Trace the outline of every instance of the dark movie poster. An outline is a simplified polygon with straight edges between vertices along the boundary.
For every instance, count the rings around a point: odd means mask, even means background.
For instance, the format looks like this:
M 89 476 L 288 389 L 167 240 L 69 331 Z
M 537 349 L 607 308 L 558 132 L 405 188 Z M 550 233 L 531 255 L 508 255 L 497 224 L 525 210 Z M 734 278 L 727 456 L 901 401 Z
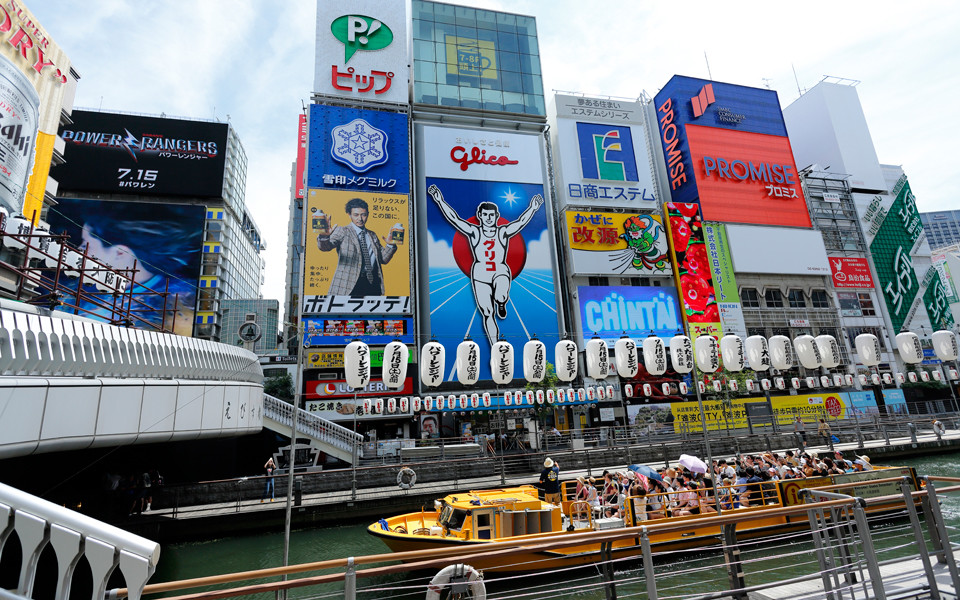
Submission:
M 227 124 L 75 110 L 72 114 L 73 123 L 62 128 L 60 133 L 65 143 L 65 163 L 52 168 L 51 175 L 64 191 L 87 191 L 141 195 L 168 195 L 204 198 L 221 196 L 225 163 Z
M 117 269 L 137 269 L 133 294 L 142 304 L 135 302 L 131 309 L 135 314 L 134 327 L 148 328 L 146 321 L 156 327 L 160 327 L 164 307 L 163 296 L 141 293 L 147 290 L 169 291 L 165 324 L 177 334 L 190 336 L 192 332 L 202 251 L 202 238 L 206 210 L 204 206 L 134 202 L 122 202 L 58 198 L 56 206 L 51 208 L 48 217 L 51 233 L 69 235 L 71 244 Z M 80 314 L 109 322 L 117 316 L 91 302 L 81 301 L 81 308 L 94 311 Z M 113 296 L 100 291 L 92 284 L 84 283 L 84 291 L 112 304 Z M 77 278 L 60 278 L 67 285 L 77 286 Z M 174 296 L 177 301 L 175 323 L 173 308 Z

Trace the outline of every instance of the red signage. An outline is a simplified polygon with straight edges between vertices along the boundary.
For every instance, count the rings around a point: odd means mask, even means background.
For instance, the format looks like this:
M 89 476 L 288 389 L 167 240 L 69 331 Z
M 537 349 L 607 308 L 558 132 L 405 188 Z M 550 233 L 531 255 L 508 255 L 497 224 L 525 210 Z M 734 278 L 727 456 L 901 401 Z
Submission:
M 812 227 L 789 141 L 786 137 L 687 124 L 686 129 L 702 213 L 704 221 L 786 226 Z
M 486 150 L 482 150 L 476 146 L 472 147 L 469 154 L 464 146 L 456 146 L 451 149 L 450 156 L 452 160 L 460 165 L 460 170 L 466 171 L 471 164 L 500 165 L 513 165 L 518 164 L 518 160 L 513 160 L 505 155 L 498 156 L 492 154 L 487 157 Z
M 874 282 L 871 275 L 868 262 L 865 258 L 846 258 L 830 257 L 829 260 L 832 276 L 833 286 L 837 288 L 861 288 L 868 289 L 874 287 Z
M 347 385 L 346 380 L 306 381 L 305 398 L 309 400 L 318 400 L 334 398 L 351 398 L 355 395 L 355 391 Z M 413 381 L 412 377 L 407 377 L 401 390 L 388 389 L 381 379 L 372 379 L 365 389 L 356 391 L 356 396 L 360 397 L 379 396 L 384 397 L 404 395 L 411 395 L 413 391 Z
M 298 128 L 298 145 L 296 163 L 296 198 L 302 200 L 305 196 L 305 187 L 304 174 L 308 133 L 307 124 L 307 119 L 305 114 L 300 114 Z

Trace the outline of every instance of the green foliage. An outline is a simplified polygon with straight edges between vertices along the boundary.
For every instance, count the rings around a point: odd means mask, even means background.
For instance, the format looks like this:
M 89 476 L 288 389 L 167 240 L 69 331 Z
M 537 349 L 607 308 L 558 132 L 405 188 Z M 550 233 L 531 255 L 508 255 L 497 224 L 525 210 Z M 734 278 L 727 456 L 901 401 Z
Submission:
M 557 376 L 555 370 L 554 365 L 548 361 L 546 364 L 546 372 L 542 381 L 538 383 L 529 382 L 525 385 L 525 389 L 534 391 L 539 390 L 543 390 L 545 394 L 547 389 L 555 389 L 562 383 Z M 548 405 L 546 402 L 542 405 L 534 405 L 536 411 L 538 415 L 543 415 L 552 412 L 554 406 Z
M 286 401 L 292 401 L 294 398 L 294 385 L 292 377 L 288 372 L 284 372 L 283 374 L 269 377 L 264 380 L 264 393 Z

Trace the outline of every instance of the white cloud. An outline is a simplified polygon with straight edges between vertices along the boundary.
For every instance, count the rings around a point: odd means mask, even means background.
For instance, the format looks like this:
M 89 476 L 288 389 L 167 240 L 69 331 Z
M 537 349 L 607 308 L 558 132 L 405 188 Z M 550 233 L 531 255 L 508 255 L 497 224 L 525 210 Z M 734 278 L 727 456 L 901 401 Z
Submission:
M 457 267 L 453 254 L 452 246 L 443 240 L 435 240 L 432 233 L 428 232 L 427 250 L 429 258 L 430 267 L 438 267 L 442 268 L 451 267 Z
M 527 259 L 525 268 L 544 270 L 552 270 L 551 250 L 554 246 L 552 237 L 546 228 L 539 238 L 534 240 L 527 240 Z

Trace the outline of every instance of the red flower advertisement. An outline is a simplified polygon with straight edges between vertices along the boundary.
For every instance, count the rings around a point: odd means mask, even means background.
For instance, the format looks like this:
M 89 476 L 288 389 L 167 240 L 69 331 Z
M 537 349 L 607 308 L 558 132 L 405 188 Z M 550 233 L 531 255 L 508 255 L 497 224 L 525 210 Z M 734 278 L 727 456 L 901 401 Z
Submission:
M 677 271 L 678 285 L 690 336 L 695 337 L 703 333 L 708 333 L 718 336 L 722 334 L 718 309 L 704 235 L 702 217 L 697 204 L 667 203 L 666 206 L 670 245 Z

